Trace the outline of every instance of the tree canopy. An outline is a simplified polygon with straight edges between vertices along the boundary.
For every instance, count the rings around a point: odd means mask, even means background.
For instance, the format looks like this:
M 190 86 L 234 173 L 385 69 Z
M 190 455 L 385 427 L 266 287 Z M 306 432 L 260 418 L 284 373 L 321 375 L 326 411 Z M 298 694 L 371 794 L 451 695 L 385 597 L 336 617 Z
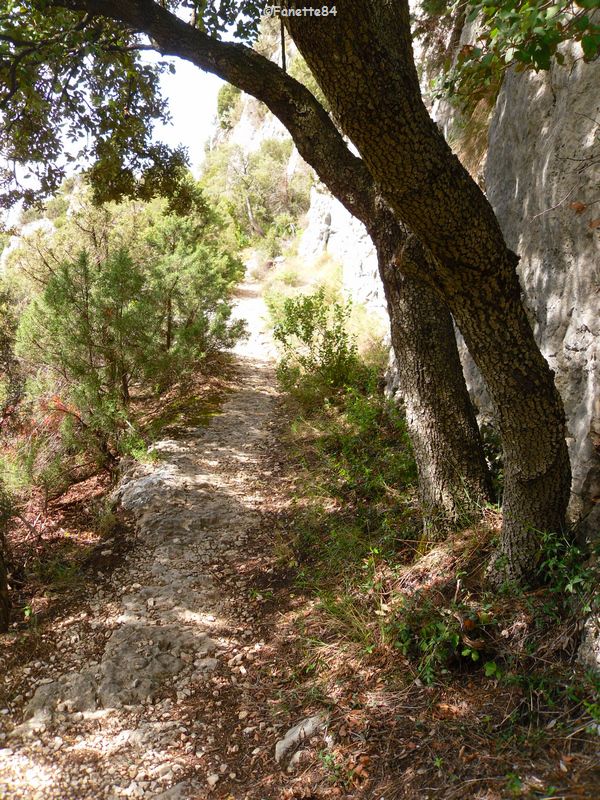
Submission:
M 186 152 L 152 141 L 153 124 L 169 119 L 168 107 L 160 92 L 160 74 L 174 66 L 164 60 L 149 60 L 144 50 L 172 56 L 165 38 L 154 38 L 152 27 L 164 28 L 172 13 L 178 17 L 181 46 L 192 31 L 197 64 L 251 92 L 251 75 L 239 76 L 239 70 L 248 67 L 248 56 L 229 42 L 254 43 L 265 4 L 251 0 L 162 0 L 158 3 L 141 0 L 119 3 L 109 0 L 3 0 L 0 16 L 0 184 L 4 208 L 23 198 L 27 204 L 56 190 L 74 164 L 87 166 L 97 202 L 125 196 L 145 198 L 176 191 L 178 168 L 187 163 Z M 475 45 L 463 48 L 455 64 L 446 64 L 445 89 L 478 92 L 502 69 L 513 63 L 537 69 L 548 69 L 552 57 L 562 59 L 556 48 L 564 39 L 580 39 L 586 59 L 595 58 L 600 47 L 600 29 L 588 11 L 596 6 L 596 0 L 555 3 L 525 0 L 477 1 L 470 3 L 425 2 L 422 8 L 428 20 L 480 18 L 482 30 Z M 416 34 L 422 29 L 422 18 L 414 20 Z

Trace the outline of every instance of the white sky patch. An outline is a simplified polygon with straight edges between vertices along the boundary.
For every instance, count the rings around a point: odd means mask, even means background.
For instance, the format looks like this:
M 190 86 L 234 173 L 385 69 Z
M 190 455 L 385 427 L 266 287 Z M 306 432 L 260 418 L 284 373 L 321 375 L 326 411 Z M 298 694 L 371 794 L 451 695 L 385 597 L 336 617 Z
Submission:
M 154 139 L 163 142 L 173 147 L 182 144 L 188 149 L 192 171 L 197 178 L 200 166 L 204 159 L 205 145 L 214 130 L 217 107 L 217 95 L 224 82 L 215 76 L 204 72 L 188 62 L 176 59 L 172 59 L 176 70 L 175 74 L 165 73 L 161 79 L 163 95 L 168 101 L 172 122 L 167 125 L 156 125 Z

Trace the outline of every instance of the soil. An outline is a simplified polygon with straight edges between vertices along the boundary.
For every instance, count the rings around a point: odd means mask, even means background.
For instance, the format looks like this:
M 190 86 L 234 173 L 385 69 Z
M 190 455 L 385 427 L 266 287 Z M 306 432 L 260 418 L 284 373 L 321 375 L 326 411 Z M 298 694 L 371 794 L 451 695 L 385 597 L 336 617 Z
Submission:
M 0 797 L 13 800 L 82 800 L 120 797 L 204 800 L 284 800 L 288 798 L 472 798 L 496 800 L 510 796 L 592 798 L 600 780 L 597 764 L 577 746 L 577 737 L 546 741 L 541 755 L 529 742 L 520 749 L 503 741 L 509 715 L 523 701 L 514 690 L 498 690 L 492 681 L 465 674 L 449 688 L 424 687 L 404 658 L 360 653 L 356 645 L 336 639 L 322 626 L 312 598 L 294 587 L 294 569 L 277 551 L 293 506 L 294 466 L 284 448 L 288 416 L 275 382 L 273 344 L 263 330 L 264 306 L 256 288 L 248 284 L 241 293 L 237 313 L 248 321 L 249 338 L 237 347 L 221 379 L 219 413 L 212 392 L 210 413 L 187 418 L 183 413 L 153 446 L 154 461 L 130 466 L 119 483 L 119 524 L 87 555 L 86 570 L 94 579 L 39 608 L 36 627 L 22 622 L 2 639 L 0 704 Z M 326 691 L 311 678 L 315 665 L 306 642 L 319 643 L 319 660 L 328 667 Z M 69 497 L 62 498 L 62 514 L 69 514 Z

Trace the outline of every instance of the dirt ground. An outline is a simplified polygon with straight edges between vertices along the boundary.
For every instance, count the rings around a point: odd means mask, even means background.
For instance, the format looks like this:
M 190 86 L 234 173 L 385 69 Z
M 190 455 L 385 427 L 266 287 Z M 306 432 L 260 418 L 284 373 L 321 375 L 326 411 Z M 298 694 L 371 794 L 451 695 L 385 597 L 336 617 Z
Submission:
M 514 710 L 530 700 L 477 674 L 463 673 L 448 687 L 424 687 L 405 658 L 362 654 L 353 643 L 337 640 L 322 623 L 312 598 L 295 588 L 293 571 L 276 550 L 291 513 L 295 466 L 286 453 L 285 436 L 289 423 L 275 380 L 273 345 L 264 330 L 264 305 L 254 286 L 246 286 L 240 293 L 238 314 L 248 320 L 249 338 L 239 346 L 221 379 L 222 403 L 204 425 L 175 425 L 154 445 L 155 461 L 130 467 L 121 480 L 119 522 L 95 550 L 85 586 L 65 591 L 46 613 L 41 597 L 37 625 L 21 623 L 2 639 L 0 697 L 0 797 L 8 799 L 80 800 L 123 797 L 176 799 L 263 800 L 294 798 L 472 798 L 494 800 L 511 797 L 592 798 L 600 795 L 600 770 L 590 755 L 584 730 L 538 743 L 505 736 Z M 315 647 L 319 653 L 320 681 L 313 680 Z M 89 491 L 105 492 L 106 486 L 93 485 Z

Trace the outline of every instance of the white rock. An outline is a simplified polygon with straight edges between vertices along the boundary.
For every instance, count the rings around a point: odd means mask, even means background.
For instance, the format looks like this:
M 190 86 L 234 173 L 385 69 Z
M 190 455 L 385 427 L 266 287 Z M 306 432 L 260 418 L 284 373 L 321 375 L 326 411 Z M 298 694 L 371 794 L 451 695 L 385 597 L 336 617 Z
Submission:
M 275 760 L 279 763 L 284 758 L 288 751 L 304 740 L 309 738 L 325 727 L 325 720 L 319 715 L 314 715 L 303 720 L 288 730 L 284 738 L 277 742 L 275 748 Z

